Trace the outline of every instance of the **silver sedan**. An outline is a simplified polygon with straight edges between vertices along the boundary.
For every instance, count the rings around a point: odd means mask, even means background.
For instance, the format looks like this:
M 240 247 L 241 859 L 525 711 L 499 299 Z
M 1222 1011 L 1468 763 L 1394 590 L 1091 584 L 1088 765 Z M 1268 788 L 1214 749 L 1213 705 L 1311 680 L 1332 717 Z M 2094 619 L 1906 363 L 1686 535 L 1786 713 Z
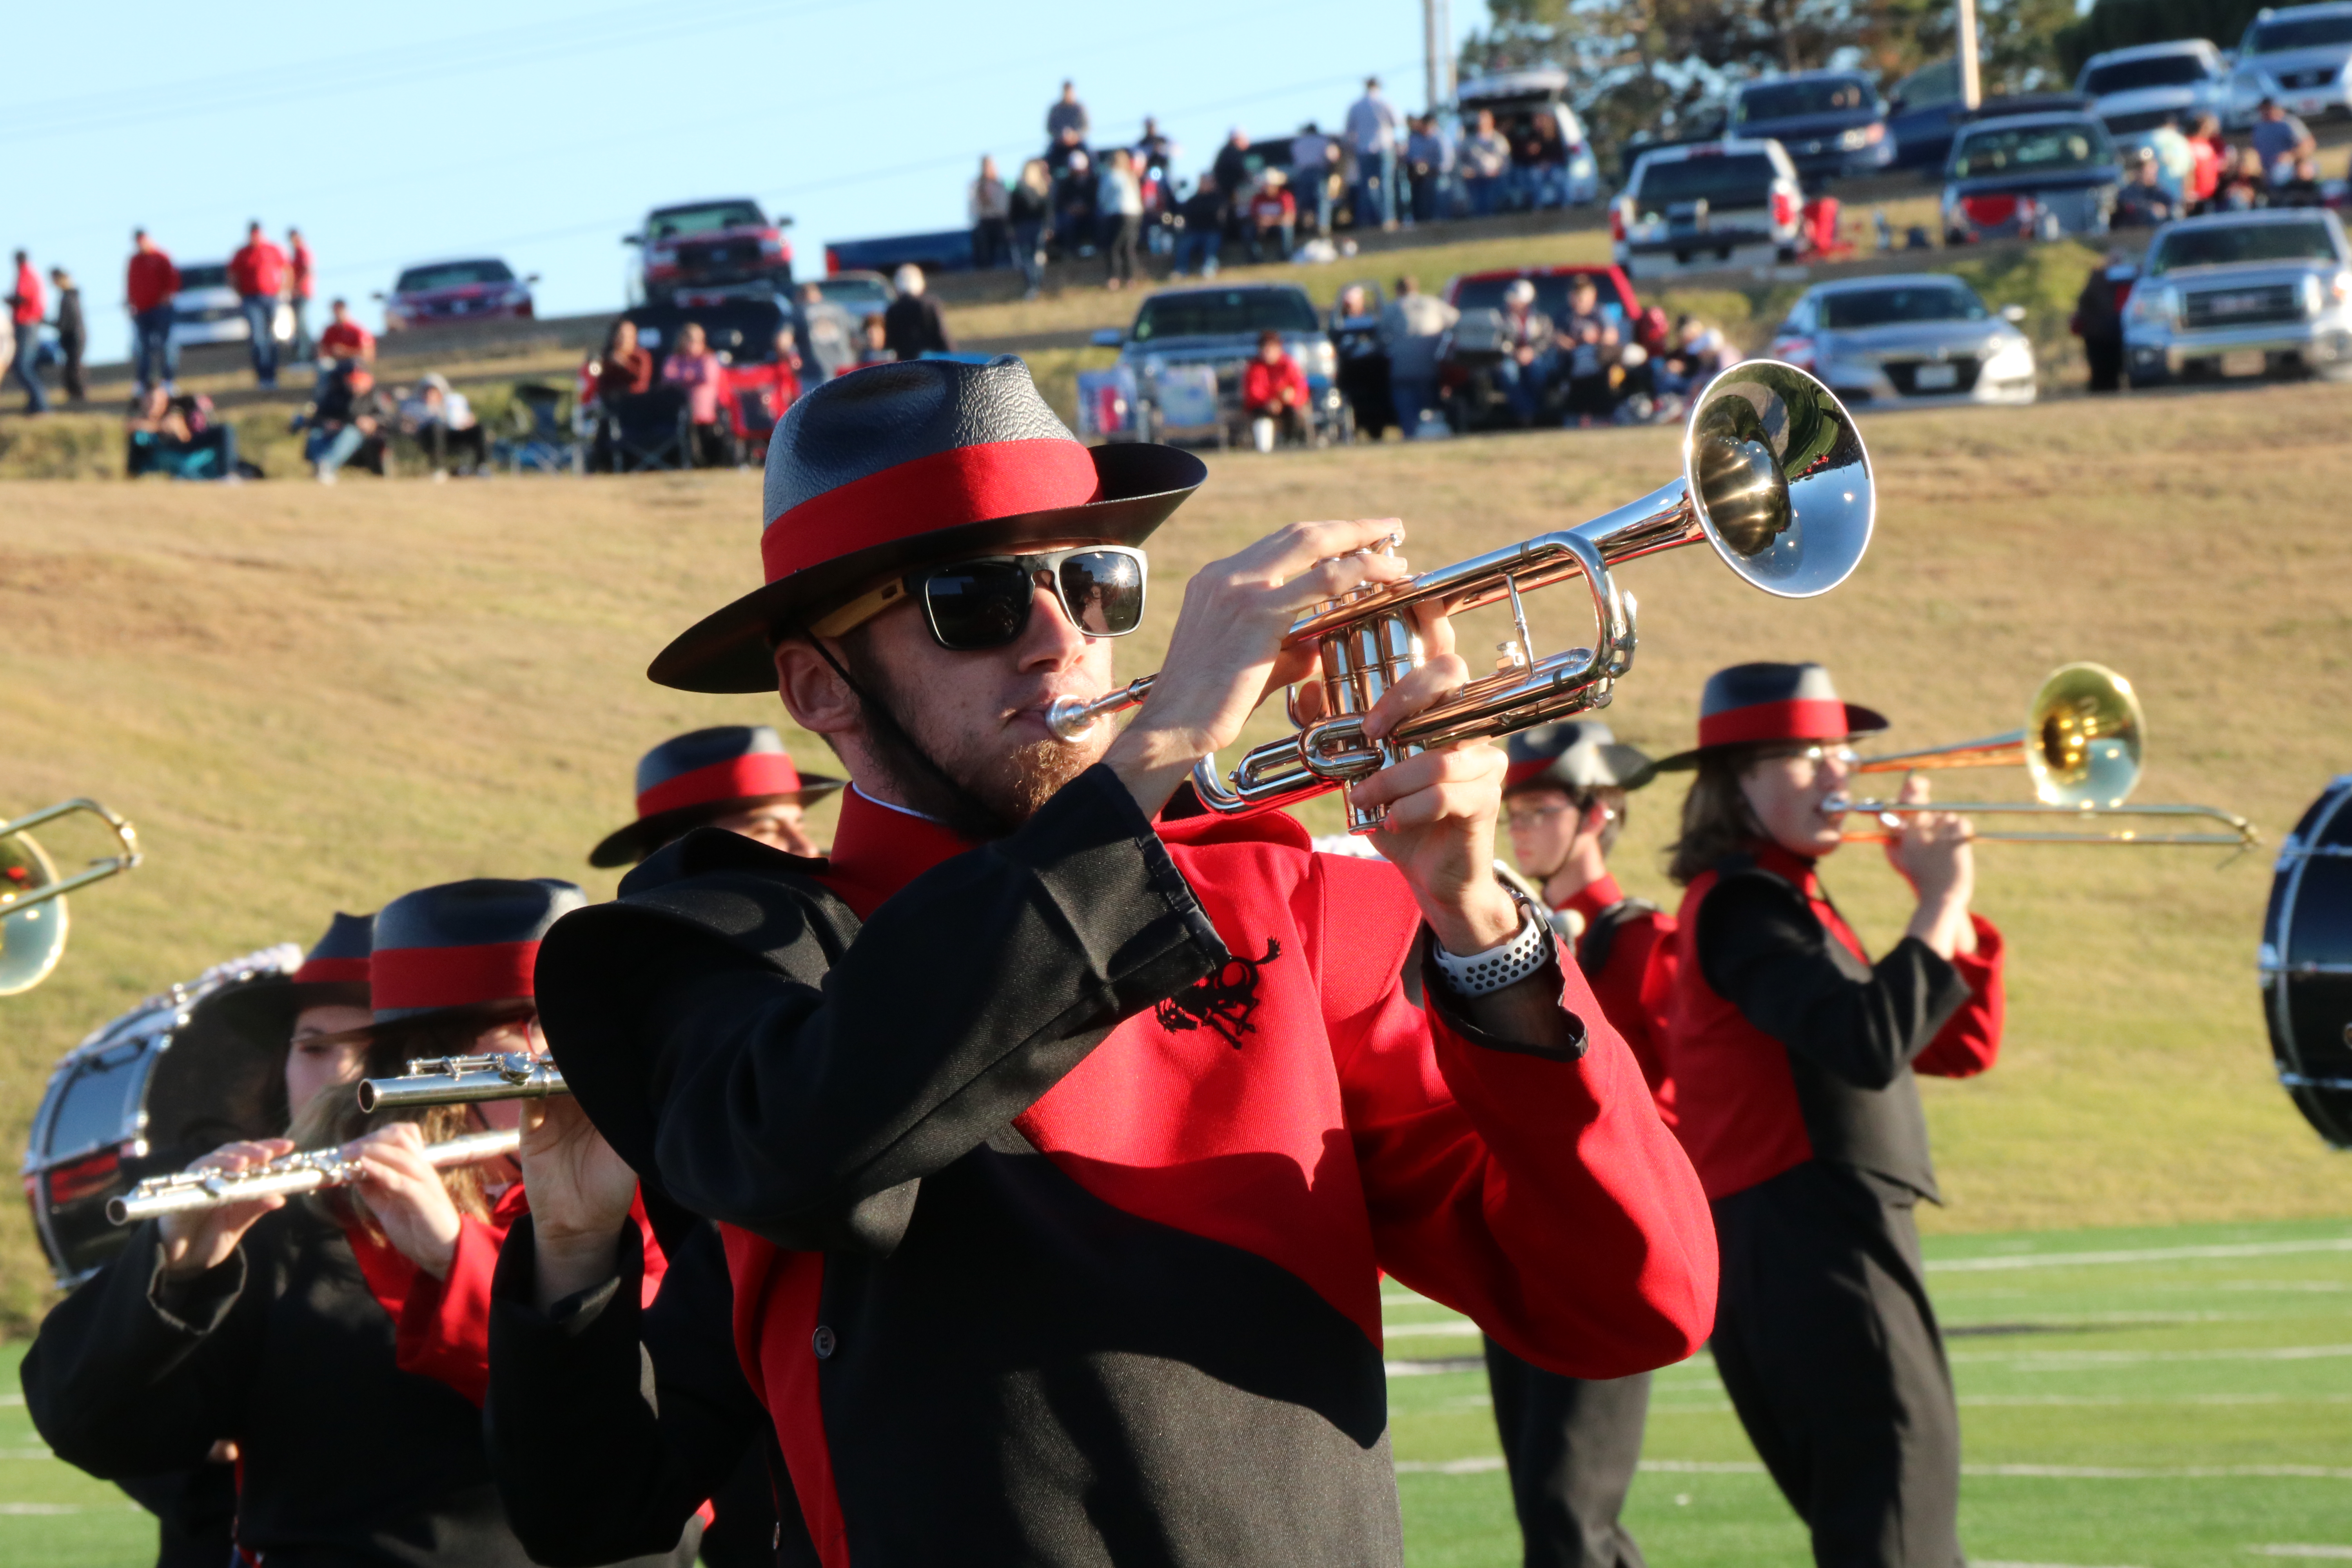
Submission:
M 1992 311 L 1966 282 L 1948 274 L 1880 276 L 1819 285 L 1801 296 L 1776 332 L 1769 354 L 1811 371 L 1851 405 L 1910 407 L 1957 405 L 2027 405 L 2036 400 L 2036 364 L 2032 343 L 2015 323 L 2024 316 L 2021 306 Z

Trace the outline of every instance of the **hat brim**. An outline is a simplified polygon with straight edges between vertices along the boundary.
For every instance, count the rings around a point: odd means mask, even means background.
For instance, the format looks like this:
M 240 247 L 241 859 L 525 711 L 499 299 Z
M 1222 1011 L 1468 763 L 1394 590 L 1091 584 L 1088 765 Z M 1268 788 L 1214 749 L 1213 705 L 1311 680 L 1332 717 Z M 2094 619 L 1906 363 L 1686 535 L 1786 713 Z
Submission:
M 1644 752 L 1625 743 L 1612 742 L 1595 747 L 1608 776 L 1591 778 L 1571 784 L 1548 771 L 1533 774 L 1515 784 L 1506 784 L 1504 795 L 1539 787 L 1565 790 L 1574 788 L 1617 788 L 1634 791 L 1652 782 L 1659 769 Z
M 715 817 L 772 804 L 809 805 L 844 787 L 846 780 L 804 773 L 801 790 L 701 803 L 644 817 L 610 834 L 594 847 L 587 861 L 593 868 L 609 868 L 635 864 L 656 849 Z
M 1664 759 L 1655 764 L 1656 772 L 1686 771 L 1696 768 L 1701 757 L 1708 752 L 1731 750 L 1737 747 L 1787 743 L 1801 740 L 1811 742 L 1853 738 L 1889 728 L 1889 721 L 1876 711 L 1856 704 L 1846 702 L 1843 706 L 1847 729 L 1843 737 L 1792 737 L 1709 747 L 1696 747 Z
M 286 975 L 259 980 L 218 997 L 211 1005 L 212 1014 L 257 1045 L 274 1049 L 286 1047 L 300 1013 L 311 1007 L 336 1005 L 368 1009 L 371 1005 L 370 986 L 364 982 L 297 982 Z
M 390 1018 L 380 1018 L 365 1026 L 317 1037 L 320 1043 L 376 1043 L 422 1032 L 434 1026 L 471 1024 L 486 1028 L 498 1024 L 510 1023 L 531 1016 L 538 1011 L 534 998 L 520 997 L 422 1010 Z
M 651 663 L 648 679 L 673 689 L 705 693 L 751 693 L 776 689 L 770 630 L 829 606 L 890 574 L 929 562 L 1021 545 L 1084 539 L 1139 545 L 1206 478 L 1205 466 L 1192 453 L 1149 443 L 1090 447 L 1102 497 L 1092 502 L 940 529 L 861 550 L 786 575 L 739 598 L 676 637 Z

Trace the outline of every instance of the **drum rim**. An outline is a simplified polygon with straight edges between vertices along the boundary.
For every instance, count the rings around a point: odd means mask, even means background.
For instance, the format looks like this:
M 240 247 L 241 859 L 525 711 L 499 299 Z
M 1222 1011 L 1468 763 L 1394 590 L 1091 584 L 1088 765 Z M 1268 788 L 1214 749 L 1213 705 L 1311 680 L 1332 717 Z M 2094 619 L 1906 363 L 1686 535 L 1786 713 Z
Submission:
M 2316 1077 L 2305 1069 L 2306 1044 L 2299 1038 L 2290 1013 L 2291 982 L 2297 977 L 2352 975 L 2352 962 L 2320 961 L 2296 965 L 2283 961 L 2292 948 L 2294 921 L 2305 874 L 2314 860 L 2352 858 L 2352 847 L 2316 844 L 2352 806 L 2352 773 L 2335 776 L 2313 805 L 2325 810 L 2305 809 L 2311 824 L 2308 834 L 2290 834 L 2274 868 L 2274 883 L 2284 878 L 2289 885 L 2276 900 L 2276 931 L 2264 929 L 2260 956 L 2266 961 L 2275 953 L 2280 963 L 2258 962 L 2275 1076 L 2305 1121 L 2334 1148 L 2352 1147 L 2352 1131 L 2342 1140 L 2330 1135 L 2306 1097 L 2316 1093 L 2336 1094 L 2352 1090 L 2352 1079 Z M 2339 1123 L 2346 1119 L 2329 1114 L 2326 1121 Z

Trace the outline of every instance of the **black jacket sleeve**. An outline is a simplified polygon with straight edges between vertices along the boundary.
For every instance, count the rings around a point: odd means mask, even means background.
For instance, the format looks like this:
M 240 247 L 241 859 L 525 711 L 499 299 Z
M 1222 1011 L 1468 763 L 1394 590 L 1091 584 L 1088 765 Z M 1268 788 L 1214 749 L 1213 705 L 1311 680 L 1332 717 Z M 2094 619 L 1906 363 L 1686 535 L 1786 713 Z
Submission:
M 59 1458 L 103 1479 L 202 1465 L 215 1441 L 236 1430 L 241 1396 L 262 1353 L 261 1292 L 247 1289 L 247 1247 L 202 1277 L 179 1284 L 165 1280 L 160 1231 L 152 1220 L 134 1234 L 123 1252 L 49 1313 L 20 1369 L 27 1408 L 37 1428 Z
M 761 1444 L 766 1416 L 734 1358 L 730 1278 L 716 1229 L 699 1226 L 673 1259 L 652 1309 L 641 1310 L 642 1239 L 635 1225 L 623 1227 L 616 1277 L 541 1311 L 536 1308 L 534 1234 L 528 1215 L 517 1221 L 501 1250 L 493 1288 L 484 1439 L 510 1522 L 533 1561 L 555 1568 L 581 1568 L 671 1551 L 698 1508 L 721 1489 L 750 1449 Z
M 1890 1084 L 1969 998 L 1968 986 L 1953 965 L 1908 935 L 1874 965 L 1866 965 L 1829 934 L 1798 889 L 1768 874 L 1727 875 L 1705 897 L 1698 914 L 1696 952 L 1703 977 L 1753 1026 L 1838 1079 L 1861 1089 L 1880 1089 Z
M 739 1225 L 788 1249 L 889 1251 L 904 1229 L 919 1180 L 962 1156 L 1049 1090 L 1119 1022 L 1221 967 L 1226 950 L 1150 824 L 1115 774 L 1099 766 L 1071 782 L 1014 835 L 950 858 L 898 892 L 845 941 L 819 929 L 823 909 L 791 857 L 713 833 L 709 854 L 737 857 L 736 871 L 655 887 L 566 916 L 548 935 L 539 960 L 537 994 L 553 1052 L 584 1108 L 618 1151 L 691 1212 Z

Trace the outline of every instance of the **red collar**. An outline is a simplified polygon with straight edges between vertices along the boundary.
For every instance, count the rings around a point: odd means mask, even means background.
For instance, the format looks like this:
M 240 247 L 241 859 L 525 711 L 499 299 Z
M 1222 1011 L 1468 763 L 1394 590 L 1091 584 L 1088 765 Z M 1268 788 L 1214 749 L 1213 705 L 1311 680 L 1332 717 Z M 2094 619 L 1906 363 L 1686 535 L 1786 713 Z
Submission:
M 829 861 L 817 879 L 852 907 L 862 921 L 869 919 L 887 899 L 930 868 L 973 847 L 934 820 L 877 804 L 853 785 L 842 792 L 842 805 Z
M 1570 896 L 1564 907 L 1583 916 L 1589 922 L 1624 900 L 1623 890 L 1612 874 L 1604 872 L 1601 877 L 1587 884 Z
M 1748 851 L 1759 868 L 1780 876 L 1794 884 L 1810 899 L 1820 899 L 1822 895 L 1818 878 L 1816 858 L 1799 855 L 1774 842 L 1750 844 Z

